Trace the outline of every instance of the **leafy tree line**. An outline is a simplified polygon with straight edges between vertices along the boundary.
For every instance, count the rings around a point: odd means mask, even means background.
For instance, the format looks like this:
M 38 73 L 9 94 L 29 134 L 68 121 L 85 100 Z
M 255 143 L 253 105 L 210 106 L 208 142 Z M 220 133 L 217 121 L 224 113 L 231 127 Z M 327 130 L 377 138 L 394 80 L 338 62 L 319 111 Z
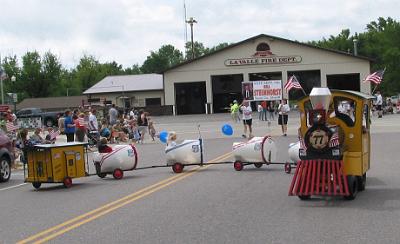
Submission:
M 101 63 L 93 56 L 89 55 L 85 55 L 80 59 L 79 63 L 75 68 L 67 69 L 63 67 L 58 57 L 49 51 L 41 56 L 37 51 L 29 51 L 18 60 L 17 56 L 8 56 L 3 59 L 1 64 L 5 71 L 8 77 L 4 83 L 4 92 L 16 92 L 20 101 L 28 97 L 41 97 L 75 95 L 80 95 L 85 90 L 92 86 L 105 77 L 111 75 L 123 75 L 149 73 L 156 73 L 175 65 L 185 61 L 183 53 L 171 45 L 164 45 L 159 50 L 150 52 L 150 54 L 144 62 L 142 66 L 136 64 L 128 68 L 124 68 L 115 61 L 109 62 Z M 227 43 L 223 43 L 211 48 L 205 48 L 202 43 L 195 42 L 195 57 L 201 56 L 227 46 Z M 11 82 L 11 76 L 16 76 L 16 82 Z M 186 51 L 186 57 L 190 57 L 191 51 Z M 190 43 L 186 43 L 186 47 L 191 47 Z
M 84 54 L 75 68 L 67 69 L 62 66 L 58 57 L 49 51 L 42 55 L 35 51 L 28 52 L 19 59 L 14 55 L 6 57 L 2 60 L 2 66 L 9 77 L 16 76 L 16 82 L 4 81 L 4 92 L 18 92 L 20 102 L 25 97 L 39 97 L 60 96 L 71 95 L 78 95 L 108 75 L 119 75 L 149 73 L 157 73 L 191 58 L 191 43 L 187 42 L 185 54 L 172 45 L 163 45 L 156 51 L 151 51 L 142 65 L 135 64 L 125 69 L 115 61 L 102 63 L 93 56 Z M 317 41 L 311 41 L 307 43 L 318 46 L 348 52 L 353 52 L 353 39 L 358 38 L 358 54 L 369 57 L 375 60 L 372 64 L 371 71 L 386 68 L 385 76 L 380 88 L 385 95 L 390 95 L 400 93 L 400 23 L 390 18 L 381 18 L 366 25 L 366 31 L 362 33 L 351 35 L 349 29 L 344 29 L 340 34 Z M 194 56 L 198 57 L 228 46 L 228 43 L 222 43 L 209 49 L 200 42 L 194 42 Z
M 342 30 L 341 33 L 336 36 L 331 36 L 327 39 L 323 38 L 322 40 L 309 42 L 309 44 L 315 45 L 320 47 L 334 49 L 346 52 L 353 52 L 354 50 L 353 40 L 357 38 L 358 48 L 358 55 L 365 56 L 373 59 L 371 68 L 371 72 L 386 68 L 383 81 L 378 88 L 380 90 L 387 96 L 400 93 L 400 23 L 390 17 L 386 18 L 379 17 L 377 21 L 373 21 L 366 25 L 366 32 L 351 35 L 349 29 Z M 366 77 L 360 77 L 363 79 Z

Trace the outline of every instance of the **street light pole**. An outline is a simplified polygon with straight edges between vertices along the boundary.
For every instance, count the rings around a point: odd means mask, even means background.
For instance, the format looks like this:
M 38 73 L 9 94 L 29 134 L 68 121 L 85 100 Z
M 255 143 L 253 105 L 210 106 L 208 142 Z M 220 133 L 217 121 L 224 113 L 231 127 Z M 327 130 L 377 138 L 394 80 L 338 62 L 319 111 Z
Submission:
M 194 49 L 193 32 L 193 24 L 198 22 L 192 17 L 190 17 L 189 20 L 186 21 L 186 23 L 190 24 L 191 30 L 191 43 L 192 55 L 192 59 L 194 59 L 195 58 Z

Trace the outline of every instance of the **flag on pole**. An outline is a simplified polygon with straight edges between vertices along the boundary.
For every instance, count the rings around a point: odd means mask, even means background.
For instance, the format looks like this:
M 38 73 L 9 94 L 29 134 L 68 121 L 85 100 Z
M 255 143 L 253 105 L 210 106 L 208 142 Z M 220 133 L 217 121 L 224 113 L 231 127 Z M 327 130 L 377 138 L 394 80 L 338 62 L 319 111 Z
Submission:
M 6 128 L 8 132 L 12 132 L 20 128 L 12 123 L 14 122 L 7 122 L 6 124 Z
M 0 67 L 0 79 L 6 79 L 7 77 L 7 75 L 5 71 Z
M 287 92 L 289 92 L 292 88 L 301 89 L 302 89 L 302 88 L 300 84 L 295 75 L 292 75 L 287 82 L 284 87 Z
M 50 140 L 52 140 L 56 139 L 57 136 L 60 135 L 60 131 L 56 130 L 58 131 L 53 131 L 49 134 L 50 136 Z
M 368 81 L 373 83 L 377 85 L 381 83 L 382 81 L 385 70 L 379 70 L 367 76 L 365 80 L 363 81 L 366 82 Z

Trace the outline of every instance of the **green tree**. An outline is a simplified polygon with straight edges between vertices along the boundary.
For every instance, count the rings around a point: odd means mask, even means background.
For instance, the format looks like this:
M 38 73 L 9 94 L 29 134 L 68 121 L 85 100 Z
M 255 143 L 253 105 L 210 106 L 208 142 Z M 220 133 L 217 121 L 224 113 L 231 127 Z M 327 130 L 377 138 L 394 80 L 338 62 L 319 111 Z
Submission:
M 151 51 L 151 53 L 144 62 L 142 66 L 141 67 L 141 71 L 144 73 L 159 73 L 166 69 L 171 67 L 183 61 L 183 56 L 182 52 L 175 48 L 174 46 L 170 45 L 163 45 L 159 50 L 155 52 Z
M 23 82 L 22 88 L 26 93 L 29 97 L 47 97 L 49 94 L 49 87 L 43 84 L 42 67 L 41 58 L 37 50 L 32 52 L 27 52 L 22 58 L 22 63 L 23 65 L 21 75 L 21 79 Z
M 51 96 L 56 96 L 61 87 L 60 79 L 61 79 L 62 66 L 58 58 L 53 54 L 49 51 L 44 54 L 42 61 L 42 84 L 47 87 L 49 91 L 48 94 Z
M 132 75 L 141 74 L 140 66 L 137 64 L 136 64 L 132 65 L 132 66 L 125 69 L 124 70 L 124 74 L 128 75 Z
M 195 41 L 193 47 L 194 45 L 194 58 L 196 58 L 204 55 L 208 53 L 209 52 L 207 48 L 205 48 L 203 43 Z M 187 60 L 191 60 L 192 58 L 192 47 L 191 42 L 187 42 L 185 46 L 185 50 L 186 50 L 185 56 Z

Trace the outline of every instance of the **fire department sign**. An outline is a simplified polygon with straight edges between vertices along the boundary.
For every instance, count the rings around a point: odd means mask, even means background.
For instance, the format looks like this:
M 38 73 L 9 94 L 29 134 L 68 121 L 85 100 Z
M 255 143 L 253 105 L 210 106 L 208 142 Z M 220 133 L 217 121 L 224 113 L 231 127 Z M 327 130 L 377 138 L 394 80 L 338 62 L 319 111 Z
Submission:
M 269 57 L 254 57 L 246 58 L 232 59 L 228 59 L 225 61 L 225 65 L 228 66 L 234 66 L 253 65 L 258 65 L 279 64 L 284 64 L 299 63 L 303 60 L 301 56 L 271 56 Z

